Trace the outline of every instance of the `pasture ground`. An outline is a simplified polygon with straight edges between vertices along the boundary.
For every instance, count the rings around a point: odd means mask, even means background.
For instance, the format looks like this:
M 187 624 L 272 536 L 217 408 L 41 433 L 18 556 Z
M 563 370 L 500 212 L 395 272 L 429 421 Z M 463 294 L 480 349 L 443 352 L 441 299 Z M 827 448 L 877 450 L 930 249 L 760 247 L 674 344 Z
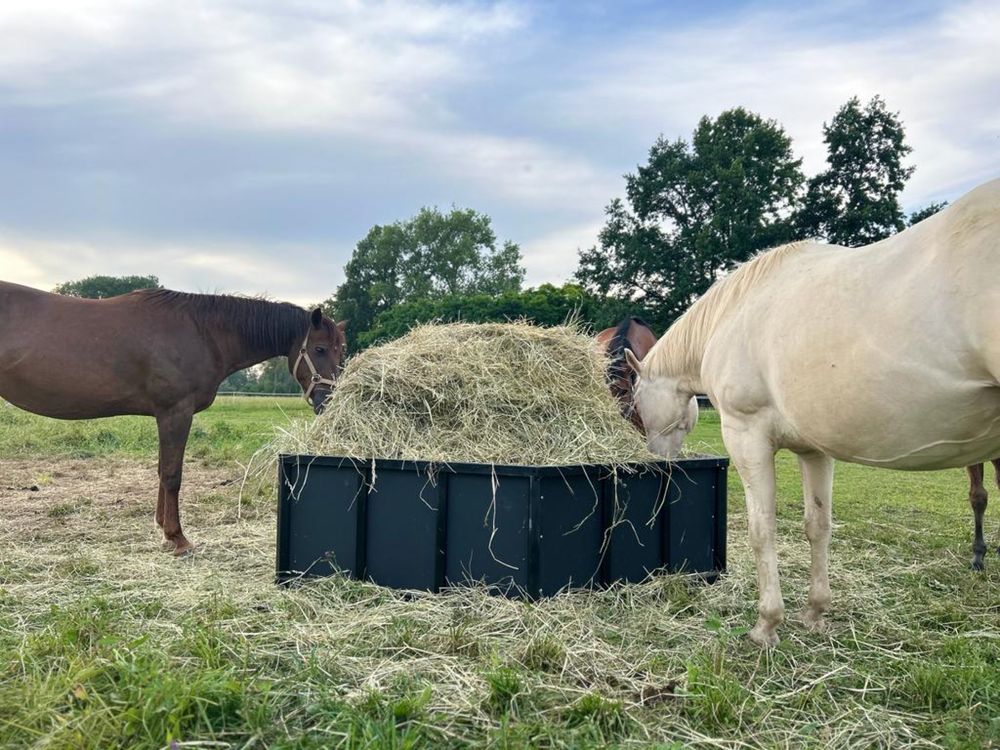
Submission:
M 162 552 L 154 526 L 155 430 L 151 419 L 130 418 L 70 424 L 44 420 L 0 404 L 0 748 L 201 747 L 205 748 L 722 747 L 1000 747 L 1000 560 L 993 554 L 983 575 L 968 571 L 972 526 L 963 471 L 905 474 L 837 464 L 831 573 L 835 608 L 828 634 L 808 633 L 795 619 L 806 598 L 808 548 L 802 532 L 800 486 L 793 456 L 780 459 L 779 533 L 784 592 L 789 614 L 778 649 L 763 654 L 744 637 L 754 618 L 755 585 L 739 482 L 733 471 L 730 488 L 730 573 L 713 587 L 672 576 L 598 593 L 573 593 L 536 604 L 506 601 L 473 589 L 406 598 L 371 585 L 331 579 L 291 589 L 273 586 L 275 491 L 269 481 L 240 492 L 241 463 L 266 440 L 273 425 L 306 410 L 300 400 L 224 399 L 197 419 L 186 466 L 181 518 L 200 552 L 180 561 Z M 711 451 L 721 450 L 717 417 L 706 412 L 693 438 Z M 1000 508 L 987 513 L 991 549 L 1000 541 Z

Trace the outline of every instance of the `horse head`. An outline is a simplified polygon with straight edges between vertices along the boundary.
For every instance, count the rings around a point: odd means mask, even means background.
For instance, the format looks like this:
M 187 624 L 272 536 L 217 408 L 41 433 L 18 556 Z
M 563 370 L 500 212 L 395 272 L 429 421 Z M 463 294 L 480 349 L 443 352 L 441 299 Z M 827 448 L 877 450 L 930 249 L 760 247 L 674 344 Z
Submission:
M 678 456 L 685 436 L 696 426 L 698 416 L 697 396 L 682 389 L 678 379 L 670 376 L 650 373 L 643 375 L 643 366 L 630 349 L 625 349 L 625 359 L 636 376 L 634 395 L 635 406 L 645 428 L 648 448 L 653 453 L 669 459 Z
M 344 365 L 346 353 L 345 321 L 335 322 L 323 314 L 322 309 L 317 307 L 310 313 L 308 329 L 301 340 L 297 341 L 288 358 L 291 373 L 302 389 L 304 395 L 317 415 L 323 411 L 325 401 L 332 393 Z

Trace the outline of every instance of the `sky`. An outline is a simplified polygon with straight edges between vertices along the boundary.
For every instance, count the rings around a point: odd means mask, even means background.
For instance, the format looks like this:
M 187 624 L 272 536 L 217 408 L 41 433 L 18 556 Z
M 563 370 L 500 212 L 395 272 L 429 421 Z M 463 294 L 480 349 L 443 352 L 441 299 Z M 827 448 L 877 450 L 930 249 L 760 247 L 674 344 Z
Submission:
M 498 237 L 521 245 L 529 285 L 569 280 L 580 249 L 595 244 L 606 204 L 624 192 L 623 176 L 643 162 L 657 136 L 689 138 L 700 117 L 740 105 L 783 124 L 808 177 L 824 168 L 823 126 L 850 97 L 882 96 L 904 123 L 916 171 L 901 198 L 907 212 L 948 199 L 1000 175 L 1000 4 L 994 0 L 879 2 L 708 2 L 483 2 L 287 0 L 1 0 L 0 19 L 0 279 L 42 288 L 94 274 L 156 274 L 166 287 L 189 291 L 262 294 L 307 305 L 331 296 L 356 243 L 372 226 L 407 219 L 424 206 L 473 208 L 492 217 Z

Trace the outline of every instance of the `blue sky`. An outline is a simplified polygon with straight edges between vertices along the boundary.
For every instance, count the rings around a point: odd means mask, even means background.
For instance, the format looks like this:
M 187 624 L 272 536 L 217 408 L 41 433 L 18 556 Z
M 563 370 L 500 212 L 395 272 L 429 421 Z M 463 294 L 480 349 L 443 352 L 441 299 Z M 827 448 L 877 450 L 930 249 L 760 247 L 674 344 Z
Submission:
M 336 288 L 354 245 L 372 225 L 408 218 L 424 205 L 472 207 L 493 217 L 498 236 L 521 244 L 530 284 L 568 279 L 575 267 L 577 249 L 594 244 L 605 204 L 622 191 L 622 175 L 640 164 L 657 135 L 688 137 L 700 116 L 741 104 L 784 125 L 809 175 L 823 168 L 822 125 L 848 97 L 881 94 L 905 122 L 917 170 L 902 198 L 908 210 L 955 197 L 1000 173 L 1000 5 L 995 2 L 842 2 L 815 8 L 793 2 L 430 2 L 364 2 L 233 0 L 184 4 L 159 0 L 3 0 L 0 11 L 0 278 L 43 288 L 95 273 L 154 273 L 168 286 L 191 291 L 261 293 L 302 303 L 323 299 Z

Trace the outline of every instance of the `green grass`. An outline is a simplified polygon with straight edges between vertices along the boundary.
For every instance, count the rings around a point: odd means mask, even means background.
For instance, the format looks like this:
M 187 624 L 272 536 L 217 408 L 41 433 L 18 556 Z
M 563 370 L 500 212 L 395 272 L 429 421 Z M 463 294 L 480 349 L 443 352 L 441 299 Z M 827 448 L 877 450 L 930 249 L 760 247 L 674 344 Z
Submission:
M 157 433 L 155 420 L 150 417 L 129 416 L 79 421 L 65 421 L 39 417 L 0 402 L 0 459 L 29 456 L 84 458 L 114 456 L 145 457 L 157 454 Z M 246 397 L 220 396 L 208 410 L 195 415 L 187 450 L 188 457 L 217 461 L 243 460 L 272 438 L 274 426 L 312 413 L 302 397 Z
M 1000 559 L 992 555 L 984 575 L 968 571 L 972 528 L 963 471 L 908 474 L 837 464 L 831 572 L 835 608 L 829 634 L 809 634 L 795 619 L 805 601 L 808 565 L 796 461 L 788 454 L 779 458 L 779 551 L 788 616 L 778 649 L 762 653 L 744 637 L 754 619 L 756 589 L 738 478 L 730 479 L 730 572 L 717 585 L 703 586 L 676 575 L 596 593 L 575 593 L 532 604 L 503 600 L 472 590 L 408 598 L 366 583 L 329 579 L 294 588 L 273 586 L 274 500 L 270 483 L 244 491 L 226 482 L 289 414 L 307 414 L 297 400 L 222 400 L 197 419 L 182 505 L 187 529 L 201 551 L 182 561 L 159 552 L 157 534 L 151 527 L 156 442 L 151 420 L 126 418 L 63 424 L 0 408 L 0 748 L 161 748 L 176 740 L 180 747 L 276 748 L 923 747 L 1000 747 Z M 715 452 L 722 450 L 717 416 L 706 412 L 692 441 Z M 997 512 L 987 522 L 992 548 L 1000 539 Z

